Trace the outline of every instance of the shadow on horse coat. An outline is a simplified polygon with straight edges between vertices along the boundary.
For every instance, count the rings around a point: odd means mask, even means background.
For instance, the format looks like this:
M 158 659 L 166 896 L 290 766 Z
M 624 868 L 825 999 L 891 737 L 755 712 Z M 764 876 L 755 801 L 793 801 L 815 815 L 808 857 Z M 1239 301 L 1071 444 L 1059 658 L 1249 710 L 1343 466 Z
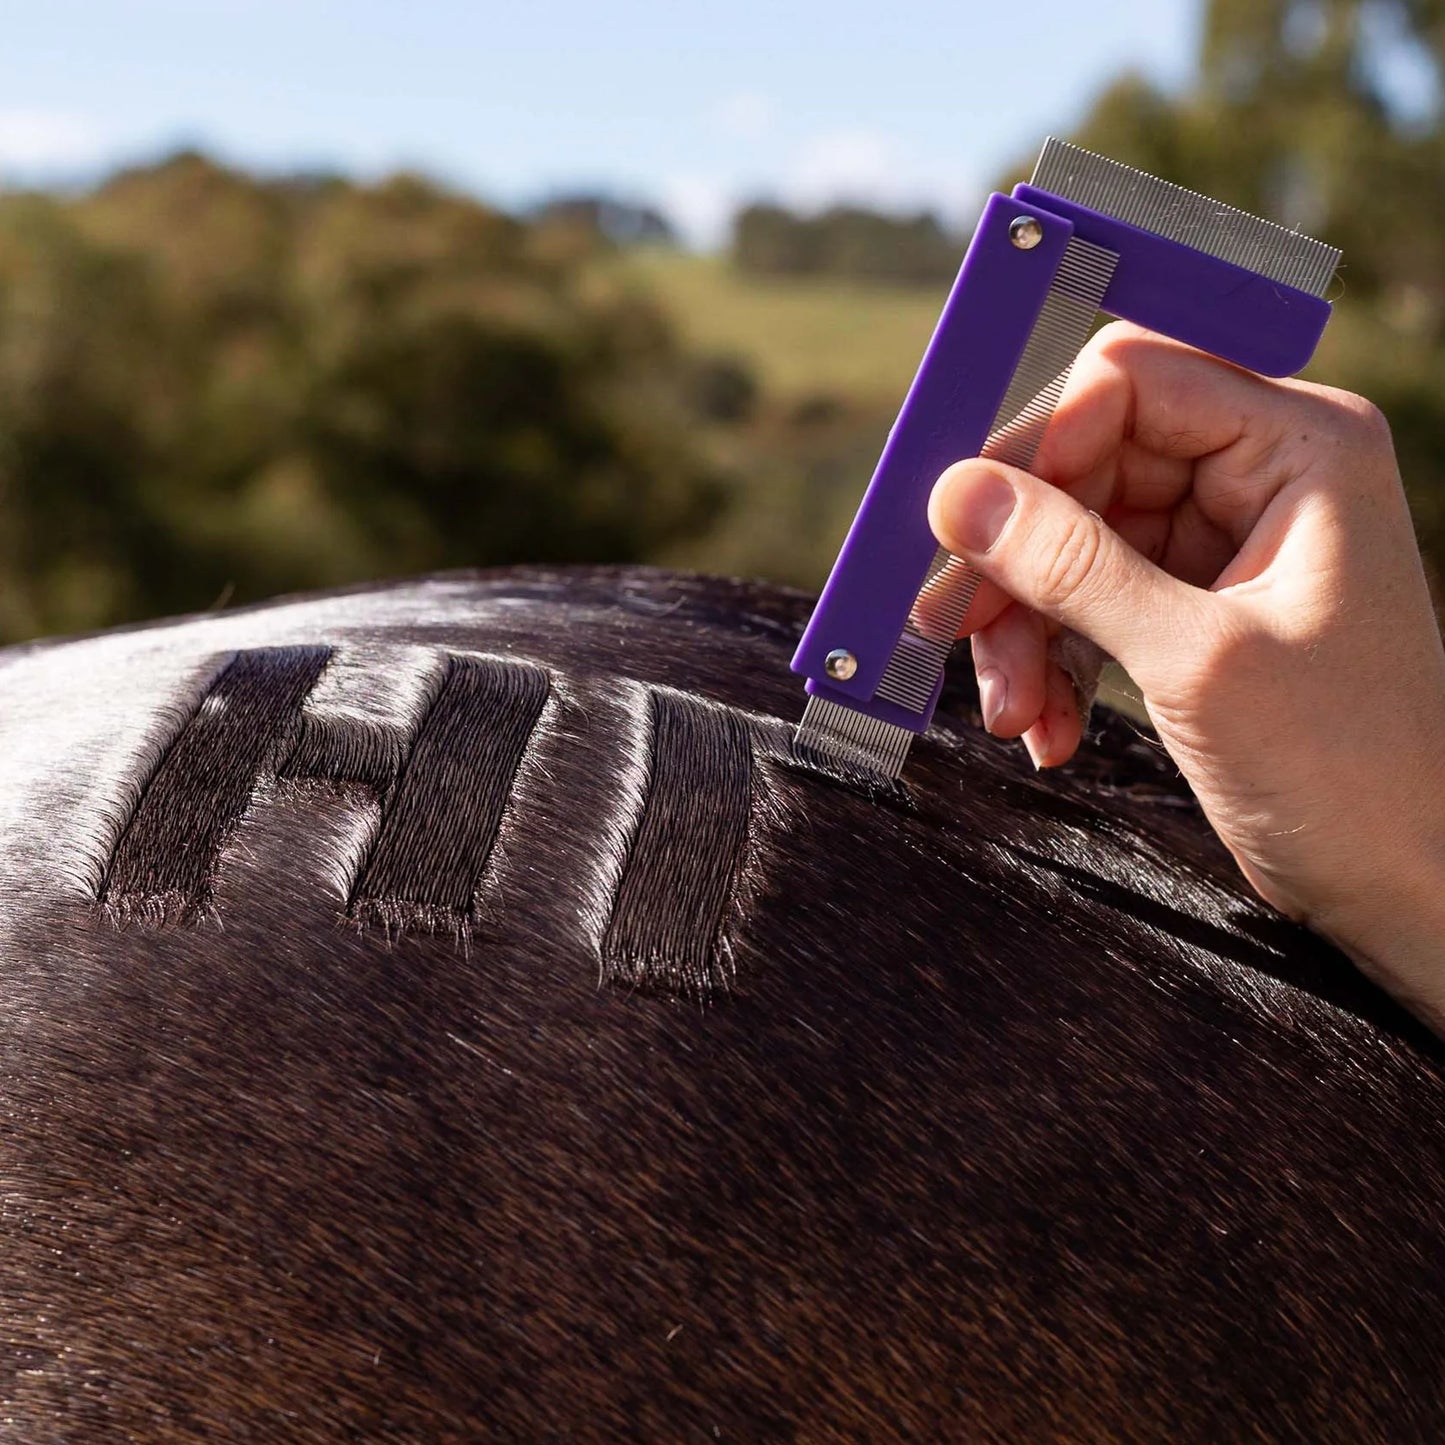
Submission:
M 1109 716 L 1070 771 L 1044 775 L 978 731 L 972 686 L 960 673 L 895 790 L 808 770 L 790 752 L 800 692 L 786 665 L 807 604 L 791 593 L 651 572 L 459 574 L 0 653 L 0 1412 L 6 1441 L 276 1441 L 1437 1438 L 1445 1416 L 1445 1050 L 1325 945 L 1253 901 L 1158 750 Z

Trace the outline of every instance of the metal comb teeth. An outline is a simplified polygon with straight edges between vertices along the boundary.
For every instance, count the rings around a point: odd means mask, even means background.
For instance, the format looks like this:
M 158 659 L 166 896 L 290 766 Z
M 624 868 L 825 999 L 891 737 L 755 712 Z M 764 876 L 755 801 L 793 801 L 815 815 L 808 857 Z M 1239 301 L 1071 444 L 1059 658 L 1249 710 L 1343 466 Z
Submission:
M 1341 258 L 1340 251 L 1308 236 L 1057 139 L 1047 139 L 1030 184 L 1038 188 L 1322 298 Z
M 881 775 L 891 781 L 899 777 L 914 735 L 909 731 L 818 696 L 810 696 L 795 732 L 795 747 L 803 754 L 813 752 L 824 759 L 842 763 L 866 773 Z
M 1070 240 L 1033 332 L 1017 367 L 981 455 L 1027 470 L 1031 465 L 1044 432 L 1061 395 L 1070 370 L 1089 335 L 1118 260 L 1117 254 L 1076 236 Z

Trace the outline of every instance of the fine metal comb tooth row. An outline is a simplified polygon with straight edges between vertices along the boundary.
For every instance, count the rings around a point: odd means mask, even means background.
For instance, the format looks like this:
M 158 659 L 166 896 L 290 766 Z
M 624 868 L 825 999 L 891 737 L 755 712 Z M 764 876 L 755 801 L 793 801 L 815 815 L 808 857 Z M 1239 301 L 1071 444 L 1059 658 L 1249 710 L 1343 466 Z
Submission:
M 1142 229 L 1150 231 L 1316 296 L 1323 297 L 1342 255 L 1339 250 L 1304 234 L 1052 137 L 1045 143 L 1030 184 Z
M 1118 259 L 1116 254 L 1076 236 L 1070 240 L 1036 326 L 997 413 L 982 455 L 1026 469 L 1032 462 L 1039 440 L 1065 383 L 1066 376 L 1088 336 Z M 1032 437 L 1019 428 L 1038 419 Z
M 804 757 L 811 752 L 835 763 L 839 762 L 866 773 L 878 773 L 894 781 L 901 773 L 913 736 L 911 732 L 819 696 L 810 696 L 795 733 L 795 746 Z
M 1075 236 L 1069 241 L 1039 317 L 994 420 L 993 428 L 981 455 L 1028 470 L 1076 356 L 1087 339 L 1117 261 L 1115 254 Z M 927 705 L 956 639 L 958 630 L 981 579 L 966 563 L 941 548 L 877 690 L 878 697 L 917 712 Z

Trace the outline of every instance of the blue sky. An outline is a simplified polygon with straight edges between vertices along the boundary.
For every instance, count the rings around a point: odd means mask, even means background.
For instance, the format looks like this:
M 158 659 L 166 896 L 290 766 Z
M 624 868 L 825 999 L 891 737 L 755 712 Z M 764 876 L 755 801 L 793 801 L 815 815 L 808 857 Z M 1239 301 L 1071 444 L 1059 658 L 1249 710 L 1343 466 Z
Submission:
M 1031 153 L 1050 130 L 1069 126 L 1107 79 L 1130 67 L 1172 86 L 1189 76 L 1202 9 L 1197 0 L 1033 0 L 1012 4 L 933 0 L 732 0 L 728 3 L 538 0 L 531 4 L 426 0 L 0 0 L 0 184 L 83 180 L 117 161 L 144 159 L 186 143 L 261 169 L 327 168 L 371 177 L 402 166 L 420 169 L 505 205 L 521 205 L 554 191 L 599 187 L 658 201 L 700 242 L 715 241 L 733 204 L 764 194 L 806 207 L 846 198 L 892 207 L 926 204 L 963 217 L 1003 166 Z

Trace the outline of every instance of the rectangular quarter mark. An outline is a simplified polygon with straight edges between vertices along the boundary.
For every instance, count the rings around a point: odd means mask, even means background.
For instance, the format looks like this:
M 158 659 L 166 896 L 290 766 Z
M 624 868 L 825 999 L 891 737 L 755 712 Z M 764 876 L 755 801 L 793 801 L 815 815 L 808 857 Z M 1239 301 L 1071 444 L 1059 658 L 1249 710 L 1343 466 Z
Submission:
M 547 674 L 533 665 L 488 658 L 452 657 L 438 695 L 428 711 L 386 807 L 379 834 L 358 880 L 350 912 L 398 926 L 432 927 L 445 920 L 460 924 L 470 916 L 477 885 L 492 851 L 524 752 L 548 696 Z
M 256 783 L 286 737 L 303 702 L 326 666 L 330 653 L 326 647 L 288 647 L 239 651 L 206 693 L 153 772 L 111 858 L 101 892 L 101 902 L 120 908 L 149 906 L 188 914 L 207 903 L 220 849 L 248 805 Z
M 647 790 L 637 836 L 623 871 L 615 906 L 602 946 L 603 981 L 653 991 L 707 997 L 726 988 L 731 976 L 721 939 L 723 916 L 733 893 L 746 842 L 751 800 L 752 754 L 746 720 L 733 711 L 676 693 L 657 691 L 651 695 L 651 748 Z

